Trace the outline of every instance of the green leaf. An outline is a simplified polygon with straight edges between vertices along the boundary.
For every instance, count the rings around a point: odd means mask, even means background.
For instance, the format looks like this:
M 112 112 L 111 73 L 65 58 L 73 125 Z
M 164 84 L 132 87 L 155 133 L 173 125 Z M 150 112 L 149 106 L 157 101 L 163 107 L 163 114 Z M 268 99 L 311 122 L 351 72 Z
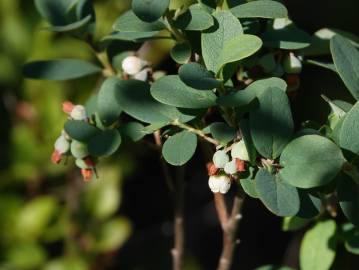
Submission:
M 357 102 L 353 107 L 346 115 L 341 127 L 340 135 L 339 136 L 340 147 L 351 152 L 355 154 L 359 154 L 359 143 L 358 139 L 359 133 L 359 102 Z
M 300 209 L 296 216 L 301 218 L 308 219 L 314 218 L 320 214 L 322 204 L 321 199 L 307 192 L 307 190 L 299 189 L 300 205 Z
M 151 96 L 150 90 L 150 86 L 148 83 L 136 80 L 127 80 L 118 82 L 118 90 L 116 96 L 117 102 L 124 112 L 137 119 L 146 123 L 168 123 L 174 120 L 178 120 L 181 122 L 187 122 L 195 118 L 197 114 L 187 111 L 179 111 L 177 108 L 160 103 Z
M 201 42 L 202 49 L 202 53 L 204 60 L 207 69 L 216 73 L 220 70 L 221 65 L 221 57 L 224 47 L 227 42 L 235 37 L 243 34 L 243 30 L 241 25 L 239 21 L 233 14 L 228 11 L 217 11 L 213 13 L 214 19 L 215 17 L 215 22 L 214 26 L 202 33 Z
M 294 130 L 294 126 L 290 107 L 287 95 L 279 88 L 272 87 L 264 92 L 258 97 L 259 105 L 256 109 L 250 112 L 250 126 L 253 142 L 258 152 L 263 156 L 270 159 L 274 159 L 278 157 L 292 137 Z
M 318 60 L 306 59 L 305 63 L 317 66 L 324 68 L 325 68 L 334 72 L 337 73 L 337 71 L 335 65 L 331 63 L 327 63 L 319 61 Z
M 241 119 L 239 125 L 241 132 L 242 138 L 245 144 L 248 154 L 250 163 L 254 165 L 256 164 L 257 157 L 257 153 L 251 136 L 250 129 L 250 124 L 248 119 Z
M 192 54 L 192 50 L 190 44 L 186 42 L 182 43 L 178 43 L 171 49 L 170 54 L 173 60 L 180 64 L 184 64 L 188 62 L 190 59 Z
M 35 5 L 41 16 L 48 20 L 52 25 L 65 25 L 67 24 L 69 20 L 67 12 L 70 6 L 75 1 L 73 0 L 61 0 L 56 1 L 50 0 L 35 0 Z
M 167 139 L 163 146 L 162 153 L 165 160 L 170 164 L 176 166 L 181 166 L 188 162 L 194 154 L 197 146 L 197 139 L 196 135 L 187 131 L 183 131 L 176 134 Z
M 120 133 L 116 130 L 107 130 L 97 134 L 94 136 L 89 140 L 87 145 L 89 153 L 93 156 L 98 157 L 105 156 L 109 156 L 116 152 L 119 147 L 121 143 L 121 137 Z
M 359 53 L 356 48 L 352 45 L 350 41 L 346 39 L 339 35 L 335 35 L 331 40 L 330 45 L 331 51 L 333 58 L 334 63 L 339 74 L 348 89 L 354 97 L 358 100 L 359 98 Z
M 28 63 L 24 65 L 23 70 L 24 76 L 35 79 L 50 80 L 68 80 L 82 77 L 102 72 L 101 68 L 91 63 L 82 60 L 74 59 L 57 59 L 55 60 L 37 61 Z
M 212 16 L 201 8 L 195 6 L 191 6 L 187 11 L 179 16 L 174 22 L 174 26 L 182 30 L 196 31 L 200 31 L 205 30 L 209 28 L 214 25 L 214 20 Z
M 225 145 L 234 139 L 236 135 L 236 130 L 232 127 L 228 126 L 226 123 L 222 122 L 215 122 L 210 125 L 210 131 L 213 137 L 222 144 Z
M 120 16 L 116 21 L 113 26 L 113 30 L 117 31 L 126 32 L 148 32 L 159 31 L 165 29 L 165 26 L 162 20 L 158 20 L 150 23 L 142 21 L 134 14 L 132 10 L 129 10 Z
M 65 124 L 64 128 L 67 134 L 73 139 L 82 142 L 87 142 L 93 137 L 101 133 L 101 130 L 90 124 L 86 122 L 77 120 L 70 120 L 65 123 Z
M 337 193 L 340 206 L 344 214 L 351 223 L 358 227 L 359 227 L 359 188 L 357 184 L 348 176 L 344 174 L 340 174 L 342 175 L 337 183 Z
M 124 136 L 129 138 L 134 142 L 136 142 L 140 140 L 146 135 L 144 131 L 144 127 L 141 123 L 135 122 L 130 122 L 120 126 L 119 129 L 121 136 Z
M 334 260 L 336 252 L 336 225 L 335 221 L 331 220 L 327 220 L 318 223 L 311 229 L 306 233 L 303 239 L 300 250 L 300 264 L 302 270 L 312 270 L 314 269 L 329 270 Z
M 259 198 L 256 190 L 255 179 L 255 172 L 253 167 L 249 167 L 249 173 L 247 177 L 243 178 L 240 179 L 240 184 L 247 195 L 248 194 L 250 197 L 255 198 Z
M 351 230 L 345 238 L 346 238 L 345 245 L 346 250 L 351 253 L 357 255 L 359 255 L 359 231 L 355 229 L 354 229 L 352 230 Z
M 91 15 L 89 15 L 84 18 L 80 20 L 66 25 L 56 26 L 52 26 L 48 29 L 51 31 L 56 32 L 74 32 L 78 31 L 85 26 L 87 26 L 89 22 L 93 19 Z
M 237 91 L 218 98 L 217 103 L 222 106 L 231 107 L 238 107 L 245 106 L 252 102 L 256 97 L 260 95 L 265 91 L 272 87 L 281 89 L 285 92 L 287 88 L 286 82 L 279 78 L 273 77 L 271 78 L 258 80 L 249 85 L 248 87 L 243 90 Z
M 294 232 L 292 231 L 297 231 L 303 228 L 310 223 L 310 221 L 309 219 L 305 219 L 295 216 L 291 216 L 293 217 L 286 217 L 283 219 L 282 228 L 283 231 Z
M 239 35 L 230 40 L 225 43 L 222 51 L 219 57 L 219 67 L 222 68 L 225 64 L 236 62 L 252 55 L 256 52 L 262 47 L 262 43 L 261 39 L 254 35 L 245 34 Z
M 289 185 L 282 181 L 279 175 L 273 175 L 268 171 L 264 169 L 260 169 L 257 173 L 255 178 L 256 188 L 257 193 L 260 199 L 268 209 L 278 216 L 292 216 L 296 214 L 299 210 L 300 202 L 297 188 Z
M 188 86 L 180 80 L 179 76 L 175 75 L 170 75 L 161 78 L 154 83 L 151 88 L 151 93 L 154 98 L 162 103 L 178 107 L 185 108 L 207 108 L 215 105 L 216 95 L 211 91 L 199 91 Z
M 45 250 L 43 246 L 39 243 L 33 243 L 18 243 L 14 246 L 8 247 L 4 251 L 6 259 L 6 264 L 10 265 L 16 269 L 25 269 L 23 270 L 32 269 L 41 269 L 41 266 L 45 263 L 47 259 L 47 255 Z
M 288 12 L 285 6 L 280 3 L 276 1 L 264 0 L 258 0 L 260 1 L 255 1 L 239 5 L 231 9 L 231 11 L 236 17 L 241 18 L 257 18 L 255 17 L 272 19 L 275 18 L 284 18 L 288 16 Z
M 182 81 L 188 86 L 196 89 L 203 90 L 210 90 L 219 87 L 221 84 L 221 82 L 215 79 L 213 74 L 209 71 L 203 66 L 197 63 L 189 63 L 180 67 L 179 72 L 179 76 Z
M 125 243 L 128 238 L 130 237 L 132 230 L 130 222 L 124 218 L 115 218 L 108 221 L 101 226 L 98 230 L 98 234 L 95 245 L 95 248 L 97 252 L 105 253 L 112 252 L 116 250 Z
M 132 9 L 135 14 L 139 18 L 143 21 L 148 22 L 153 22 L 159 19 L 164 14 L 166 10 L 169 6 L 170 0 L 133 0 L 132 3 Z
M 261 37 L 266 47 L 274 48 L 278 48 L 286 50 L 296 50 L 305 48 L 310 46 L 312 39 L 310 35 L 298 28 L 288 19 L 276 19 L 273 24 L 269 26 L 267 30 Z M 280 26 L 276 26 L 276 24 L 284 24 Z
M 307 135 L 298 138 L 289 143 L 283 152 L 280 159 L 280 163 L 283 168 L 280 171 L 281 178 L 288 183 L 299 188 L 310 188 L 322 186 L 332 181 L 340 171 L 345 160 L 341 151 L 340 148 L 327 138 L 316 135 Z
M 116 100 L 116 94 L 118 90 L 118 84 L 120 80 L 116 77 L 110 77 L 105 80 L 102 85 L 99 91 L 97 98 L 97 111 L 102 123 L 106 126 L 111 125 L 118 120 L 120 115 L 122 111 Z

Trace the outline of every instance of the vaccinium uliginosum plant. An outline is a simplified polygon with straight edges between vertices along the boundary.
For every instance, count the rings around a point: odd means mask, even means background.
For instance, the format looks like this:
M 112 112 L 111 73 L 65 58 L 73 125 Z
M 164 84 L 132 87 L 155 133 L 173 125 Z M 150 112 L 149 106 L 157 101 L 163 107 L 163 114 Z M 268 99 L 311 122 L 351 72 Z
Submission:
M 184 166 L 195 154 L 198 141 L 202 142 L 214 152 L 207 165 L 210 189 L 213 193 L 225 240 L 218 269 L 230 269 L 241 205 L 245 195 L 261 200 L 266 207 L 276 215 L 286 217 L 286 224 L 301 224 L 299 228 L 314 220 L 317 224 L 306 234 L 301 251 L 301 269 L 312 269 L 317 260 L 322 260 L 323 269 L 328 269 L 333 262 L 335 253 L 324 252 L 314 258 L 309 247 L 314 240 L 324 244 L 331 237 L 344 242 L 350 251 L 358 252 L 352 241 L 357 236 L 355 227 L 347 225 L 339 229 L 326 210 L 338 201 L 343 213 L 354 226 L 359 226 L 359 174 L 357 169 L 359 148 L 359 105 L 324 97 L 332 111 L 324 125 L 306 122 L 301 125 L 294 125 L 290 103 L 295 100 L 303 64 L 310 64 L 328 68 L 339 74 L 354 98 L 359 99 L 359 55 L 355 41 L 345 38 L 346 33 L 328 29 L 317 31 L 314 38 L 299 28 L 289 19 L 287 10 L 280 2 L 267 0 L 230 2 L 222 1 L 195 1 L 190 5 L 173 5 L 170 0 L 132 0 L 132 9 L 124 13 L 114 22 L 113 32 L 99 40 L 94 40 L 95 12 L 90 0 L 34 0 L 39 12 L 51 25 L 50 30 L 66 34 L 89 43 L 98 59 L 96 64 L 76 59 L 60 59 L 32 62 L 25 65 L 24 74 L 33 79 L 66 80 L 97 74 L 103 82 L 85 106 L 64 102 L 63 109 L 69 116 L 61 135 L 56 141 L 52 161 L 59 164 L 64 157 L 72 154 L 86 181 L 93 177 L 97 159 L 115 154 L 123 138 L 150 140 L 149 134 L 153 135 L 165 161 L 174 166 Z M 147 61 L 142 49 L 156 39 L 171 40 L 173 45 L 169 53 L 172 59 L 169 66 L 178 67 L 178 73 L 172 74 L 158 70 Z M 183 231 L 181 222 L 175 222 L 174 269 L 183 269 Z M 235 190 L 232 214 L 227 212 L 222 196 L 231 189 Z M 319 62 L 314 56 L 331 53 L 335 64 Z M 176 218 L 183 213 L 176 209 Z M 336 237 L 345 230 L 345 237 Z M 322 228 L 328 234 L 320 236 Z M 180 193 L 182 188 L 172 190 Z

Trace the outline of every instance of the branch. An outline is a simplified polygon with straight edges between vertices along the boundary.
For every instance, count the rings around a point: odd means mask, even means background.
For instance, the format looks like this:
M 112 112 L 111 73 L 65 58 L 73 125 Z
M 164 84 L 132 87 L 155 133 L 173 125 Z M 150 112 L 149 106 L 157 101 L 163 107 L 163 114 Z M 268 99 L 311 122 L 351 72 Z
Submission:
M 186 124 L 181 123 L 177 121 L 174 121 L 173 120 L 172 125 L 177 126 L 188 131 L 193 133 L 197 135 L 205 140 L 210 143 L 216 146 L 220 145 L 218 144 L 220 143 L 216 140 L 206 135 L 202 130 L 196 129 Z
M 184 219 L 183 215 L 184 203 L 184 167 L 180 167 L 176 180 L 171 175 L 170 170 L 168 165 L 161 157 L 161 163 L 163 172 L 169 189 L 172 195 L 174 202 L 174 246 L 171 251 L 172 256 L 173 260 L 173 270 L 183 270 L 184 243 Z M 162 147 L 162 141 L 160 131 L 155 131 L 154 136 L 156 145 L 161 149 Z
M 241 192 L 235 198 L 233 203 L 232 212 L 228 218 L 228 213 L 226 209 L 220 204 L 224 204 L 223 195 L 221 194 L 215 194 L 215 202 L 218 215 L 221 222 L 223 233 L 223 246 L 222 251 L 217 270 L 229 270 L 232 263 L 234 250 L 237 243 L 236 234 L 239 222 L 241 218 L 241 214 L 240 214 L 243 202 L 244 196 L 243 191 L 239 191 Z M 225 215 L 226 219 L 223 218 Z

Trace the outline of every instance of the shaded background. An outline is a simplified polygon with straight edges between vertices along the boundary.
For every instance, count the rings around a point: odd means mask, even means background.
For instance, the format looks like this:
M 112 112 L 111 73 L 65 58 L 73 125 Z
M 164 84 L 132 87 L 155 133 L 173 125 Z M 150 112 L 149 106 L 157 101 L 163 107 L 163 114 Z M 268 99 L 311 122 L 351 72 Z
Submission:
M 96 87 L 97 77 L 91 77 L 64 83 L 24 80 L 21 75 L 21 65 L 30 59 L 45 59 L 61 57 L 73 57 L 94 60 L 91 50 L 81 42 L 45 31 L 46 23 L 41 20 L 33 5 L 33 0 L 0 0 L 0 187 L 0 269 L 84 270 L 89 269 L 157 269 L 171 269 L 170 249 L 172 245 L 172 211 L 171 200 L 161 173 L 157 154 L 143 144 L 122 146 L 115 157 L 102 161 L 99 169 L 100 180 L 85 185 L 70 160 L 66 166 L 54 166 L 49 161 L 54 141 L 59 134 L 66 117 L 61 111 L 61 103 L 68 99 L 79 103 L 84 102 Z M 212 201 L 212 195 L 208 189 L 203 157 L 199 151 L 186 168 L 186 269 L 215 269 L 222 243 L 221 233 Z M 302 232 L 295 234 L 281 232 L 281 219 L 273 216 L 256 200 L 248 199 L 245 203 L 238 236 L 241 242 L 236 250 L 233 269 L 250 270 L 264 264 L 285 264 L 297 267 L 297 250 Z M 359 0 L 334 0 L 300 1 L 286 0 L 286 4 L 292 18 L 298 26 L 312 33 L 323 27 L 333 27 L 359 34 Z M 307 66 L 303 70 L 301 87 L 293 104 L 294 115 L 299 122 L 309 119 L 323 122 L 328 111 L 326 104 L 320 97 L 321 92 L 332 98 L 352 100 L 337 76 L 329 71 Z M 101 37 L 110 31 L 113 21 L 129 7 L 129 0 L 97 0 L 95 4 L 97 15 L 97 36 Z M 167 59 L 168 46 L 162 46 L 149 56 L 154 63 Z M 338 261 L 349 261 L 345 269 L 357 269 L 344 252 L 339 251 Z M 232 196 L 227 195 L 229 202 Z

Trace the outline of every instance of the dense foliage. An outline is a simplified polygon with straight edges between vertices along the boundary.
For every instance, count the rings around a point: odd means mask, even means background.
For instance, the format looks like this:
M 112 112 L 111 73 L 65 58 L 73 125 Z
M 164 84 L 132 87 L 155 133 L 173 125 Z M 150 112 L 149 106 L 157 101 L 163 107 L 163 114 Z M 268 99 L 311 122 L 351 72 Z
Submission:
M 97 177 L 97 165 L 103 158 L 115 154 L 122 142 L 143 140 L 153 144 L 153 135 L 165 161 L 172 166 L 183 166 L 192 158 L 200 144 L 213 152 L 208 164 L 209 186 L 214 193 L 226 193 L 232 187 L 238 191 L 238 196 L 243 199 L 242 191 L 248 196 L 259 199 L 274 214 L 285 217 L 285 224 L 288 230 L 301 228 L 311 223 L 315 224 L 305 235 L 301 249 L 300 260 L 302 269 L 329 269 L 334 261 L 337 243 L 344 242 L 348 252 L 358 253 L 359 198 L 358 189 L 359 180 L 358 165 L 359 143 L 356 137 L 359 131 L 359 105 L 323 96 L 331 110 L 326 123 L 316 123 L 310 120 L 300 123 L 292 117 L 291 102 L 295 98 L 303 65 L 316 65 L 336 72 L 355 99 L 359 99 L 359 67 L 358 38 L 339 30 L 323 29 L 311 36 L 299 28 L 289 19 L 287 10 L 281 2 L 267 0 L 247 1 L 199 1 L 190 5 L 172 6 L 169 0 L 132 0 L 132 9 L 120 16 L 113 24 L 113 32 L 99 40 L 94 38 L 96 16 L 91 1 L 85 0 L 35 0 L 36 6 L 40 14 L 50 23 L 49 30 L 65 34 L 89 44 L 97 58 L 97 64 L 78 59 L 63 59 L 41 60 L 28 63 L 24 66 L 24 75 L 33 79 L 56 80 L 69 80 L 99 73 L 101 84 L 84 106 L 65 101 L 62 107 L 68 118 L 61 135 L 56 141 L 52 161 L 57 164 L 73 156 L 86 181 Z M 152 40 L 172 41 L 171 66 L 166 70 L 157 70 L 149 61 L 141 58 L 147 43 Z M 331 219 L 337 215 L 333 207 L 338 202 L 349 223 L 339 225 Z M 316 56 L 332 54 L 333 63 L 322 63 Z

